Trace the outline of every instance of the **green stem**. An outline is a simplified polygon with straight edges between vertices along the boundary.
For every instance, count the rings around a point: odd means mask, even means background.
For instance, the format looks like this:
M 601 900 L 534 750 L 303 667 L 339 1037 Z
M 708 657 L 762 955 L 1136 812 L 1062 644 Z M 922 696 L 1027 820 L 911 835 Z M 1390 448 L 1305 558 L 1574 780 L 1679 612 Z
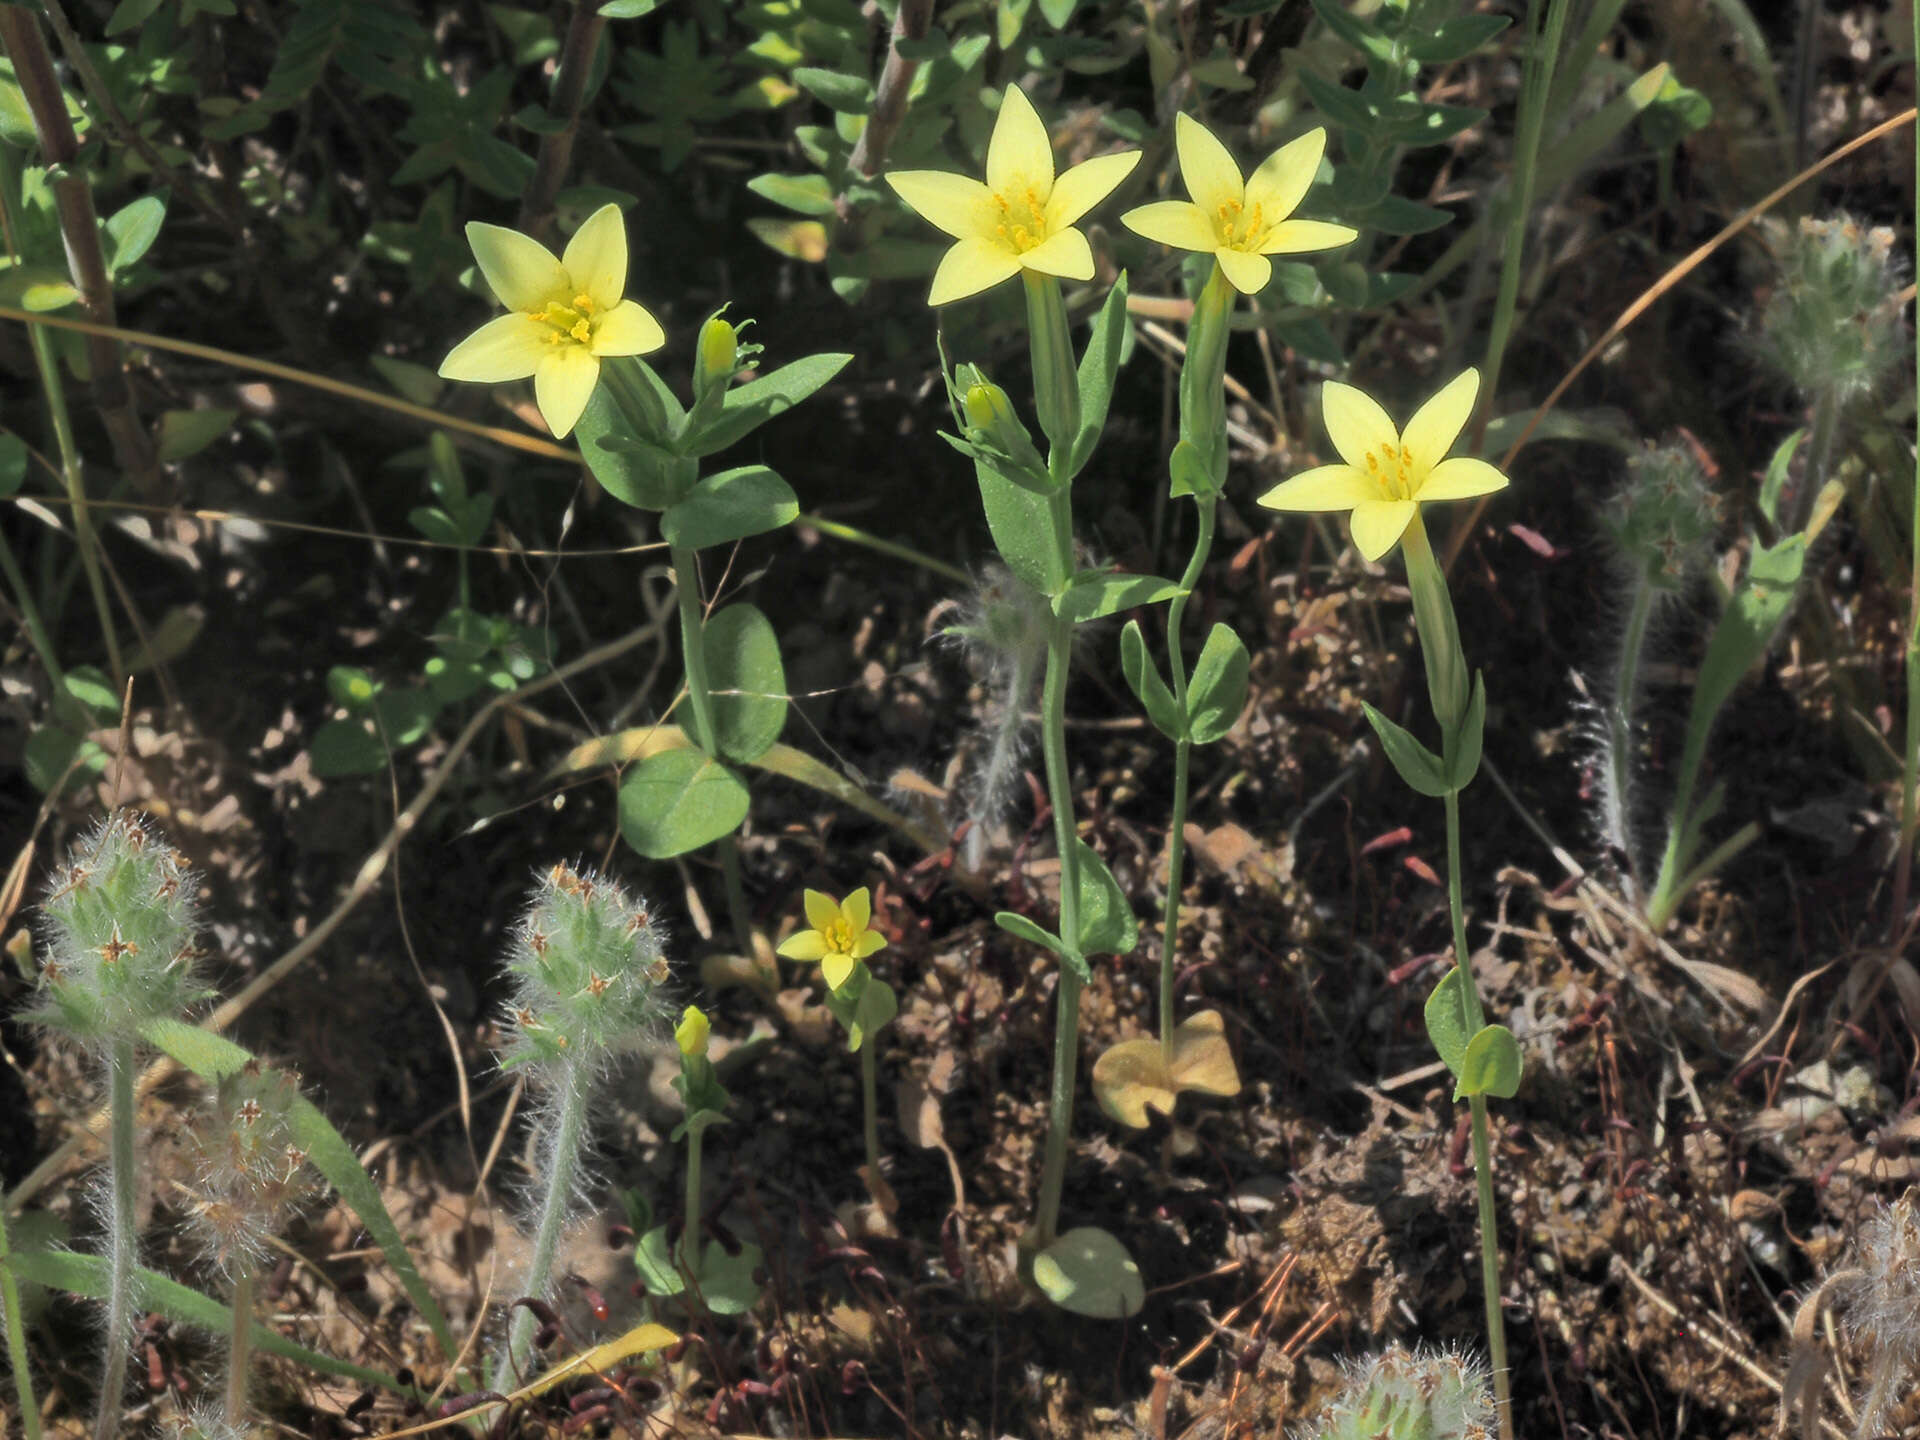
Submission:
M 1608 712 L 1610 792 L 1608 807 L 1610 827 L 1614 832 L 1613 841 L 1627 857 L 1630 881 L 1639 873 L 1632 845 L 1629 793 L 1632 771 L 1633 717 L 1636 710 L 1638 675 L 1651 608 L 1653 588 L 1642 575 L 1635 580 L 1635 592 L 1621 646 L 1615 689 Z
M 541 1178 L 546 1187 L 537 1219 L 532 1255 L 523 1294 L 543 1301 L 551 1292 L 551 1275 L 563 1228 L 572 1209 L 580 1154 L 585 1139 L 589 1076 L 568 1072 L 559 1077 L 560 1097 L 552 1137 L 542 1148 L 546 1172 Z M 506 1353 L 496 1367 L 492 1388 L 505 1392 L 525 1382 L 538 1320 L 533 1310 L 523 1306 L 514 1310 Z
M 1070 475 L 1070 457 L 1079 429 L 1080 413 L 1077 372 L 1064 300 L 1057 279 L 1031 271 L 1023 271 L 1030 335 L 1030 347 L 1037 412 L 1042 431 L 1051 443 L 1050 466 L 1057 476 Z
M 698 1274 L 702 1220 L 701 1195 L 704 1128 L 697 1125 L 689 1125 L 687 1133 L 687 1155 L 684 1182 L 684 1215 L 680 1251 L 681 1266 L 690 1283 Z
M 1488 1114 L 1485 1095 L 1470 1096 L 1470 1124 L 1475 1167 L 1485 1319 L 1496 1394 L 1496 1406 L 1503 1440 L 1513 1440 L 1510 1388 L 1503 1318 L 1500 1302 L 1501 1286 Z M 1470 967 L 1464 909 L 1458 791 L 1445 796 L 1448 861 L 1448 897 L 1459 983 L 1469 1034 L 1477 1034 L 1486 1022 Z
M 10 544 L 0 534 L 0 571 L 14 595 L 25 629 L 56 694 L 65 695 L 64 671 L 59 662 L 30 585 L 19 566 Z
M 131 1040 L 115 1040 L 108 1055 L 108 1085 L 110 1098 L 109 1241 L 110 1284 L 103 1373 L 93 1440 L 116 1440 L 122 1414 L 132 1333 L 137 1242 L 135 1207 L 135 1054 Z
M 227 1424 L 236 1435 L 245 1434 L 249 1368 L 251 1359 L 255 1280 L 254 1272 L 249 1268 L 242 1270 L 235 1280 L 231 1300 L 233 1320 L 231 1334 L 225 1408 Z
M 861 1052 L 862 1083 L 864 1108 L 863 1121 L 863 1134 L 869 1179 L 877 1184 L 880 1175 L 877 1124 L 877 1063 L 875 1054 L 877 1037 L 871 1033 L 864 1036 Z
M 39 1409 L 33 1387 L 18 1285 L 12 1269 L 12 1253 L 5 1223 L 6 1206 L 0 1203 L 0 1320 L 4 1325 L 8 1362 L 14 1381 L 16 1401 L 21 1413 L 23 1440 L 41 1440 L 42 1432 Z
M 1058 988 L 1052 1082 L 1036 1227 L 1036 1249 L 1044 1250 L 1056 1237 L 1077 1077 L 1078 1020 L 1084 958 L 1080 952 L 1078 840 L 1065 738 L 1065 698 L 1072 645 L 1073 622 L 1069 616 L 1055 615 L 1050 628 L 1043 696 L 1042 735 L 1044 760 L 1060 861 L 1060 935 L 1063 947 Z M 1049 497 L 1055 533 L 1064 553 L 1057 560 L 1064 576 L 1071 576 L 1072 531 L 1070 493 L 1064 486 Z
M 1813 508 L 1828 477 L 1839 429 L 1840 404 L 1835 389 L 1828 387 L 1820 392 L 1815 402 L 1810 438 L 1807 480 L 1795 509 L 1791 531 L 1804 529 L 1811 516 Z
M 710 757 L 718 758 L 717 733 L 712 693 L 704 649 L 704 618 L 700 594 L 697 550 L 690 546 L 678 543 L 669 548 L 674 573 L 686 680 L 693 715 L 692 734 L 700 748 Z M 735 838 L 729 834 L 716 843 L 735 941 L 742 954 L 751 954 L 752 938 L 750 919 Z
M 1520 117 L 1509 197 L 1509 223 L 1494 314 L 1490 325 L 1480 402 L 1483 417 L 1489 414 L 1498 386 L 1504 353 L 1511 336 L 1517 304 L 1528 221 L 1547 106 L 1569 7 L 1568 0 L 1547 0 L 1544 34 L 1540 23 L 1541 0 L 1529 0 L 1529 49 L 1525 67 Z
M 1175 961 L 1185 856 L 1184 828 L 1189 804 L 1191 740 L 1185 733 L 1176 743 L 1174 788 L 1169 835 L 1169 877 L 1164 912 L 1159 992 L 1160 1032 L 1163 1058 L 1170 1067 L 1173 1058 Z M 1197 522 L 1194 546 L 1178 592 L 1170 602 L 1167 621 L 1170 678 L 1177 709 L 1183 717 L 1188 713 L 1188 674 L 1180 634 L 1186 606 L 1199 581 L 1212 543 L 1217 509 L 1217 496 L 1195 495 Z
M 1901 821 L 1897 846 L 1890 937 L 1899 937 L 1906 923 L 1916 831 L 1920 831 L 1920 455 L 1916 455 L 1911 521 L 1911 560 L 1910 607 L 1905 662 L 1907 693 L 1905 748 L 1901 796 Z M 1915 222 L 1920 225 L 1920 149 L 1915 150 Z M 1920 56 L 1920 4 L 1913 8 L 1915 53 Z M 1920 385 L 1920 330 L 1916 331 L 1916 382 Z

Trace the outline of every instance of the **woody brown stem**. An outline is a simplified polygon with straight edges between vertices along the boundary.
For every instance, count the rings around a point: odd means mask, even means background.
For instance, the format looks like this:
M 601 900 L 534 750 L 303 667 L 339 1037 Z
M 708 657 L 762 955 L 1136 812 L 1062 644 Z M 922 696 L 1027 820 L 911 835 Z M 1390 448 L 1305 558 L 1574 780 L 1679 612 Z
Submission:
M 900 43 L 924 39 L 931 23 L 933 0 L 900 0 L 888 52 L 868 122 L 856 144 L 848 164 L 855 174 L 870 178 L 878 173 L 885 163 L 887 150 L 906 112 L 911 85 L 920 62 L 901 56 Z
M 98 221 L 86 177 L 71 170 L 80 148 L 51 58 L 33 12 L 17 5 L 0 4 L 0 43 L 13 63 L 16 78 L 32 117 L 44 162 L 55 172 L 53 188 L 70 274 L 90 320 L 109 327 L 117 323 L 111 285 L 100 244 Z M 104 335 L 88 335 L 86 342 L 93 396 L 112 443 L 118 465 L 144 494 L 158 494 L 160 477 L 152 445 L 140 423 L 125 373 L 123 348 L 118 340 Z
M 592 64 L 606 21 L 598 12 L 598 0 L 575 0 L 555 80 L 550 112 L 565 119 L 564 128 L 542 138 L 535 175 L 523 199 L 517 228 L 539 239 L 552 224 L 557 193 L 568 171 Z

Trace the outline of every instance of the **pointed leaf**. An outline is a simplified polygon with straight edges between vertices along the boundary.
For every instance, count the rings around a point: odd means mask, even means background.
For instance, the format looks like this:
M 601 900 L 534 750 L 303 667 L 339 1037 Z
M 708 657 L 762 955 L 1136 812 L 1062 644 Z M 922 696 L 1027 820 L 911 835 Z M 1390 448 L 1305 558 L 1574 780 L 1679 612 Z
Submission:
M 803 401 L 832 380 L 853 358 L 849 353 L 822 353 L 798 359 L 768 374 L 727 390 L 721 414 L 698 434 L 687 437 L 680 446 L 682 454 L 701 458 L 727 448 L 761 425 Z
M 1424 1011 L 1426 1029 L 1436 1052 L 1456 1078 L 1462 1073 L 1472 1032 L 1462 986 L 1466 982 L 1457 964 L 1442 978 L 1427 1000 Z
M 756 465 L 729 470 L 705 478 L 661 517 L 661 532 L 670 544 L 703 548 L 726 544 L 788 525 L 800 513 L 796 495 L 784 479 L 768 467 Z
M 1119 884 L 1097 852 L 1084 842 L 1076 840 L 1078 879 L 1078 952 L 1082 957 L 1098 954 L 1128 955 L 1138 944 L 1138 923 Z
M 1182 740 L 1186 728 L 1178 705 L 1147 648 L 1143 632 L 1137 621 L 1130 620 L 1122 631 L 1121 654 L 1123 673 L 1131 689 L 1146 710 L 1150 720 L 1163 735 L 1175 741 Z
M 1447 761 L 1447 777 L 1453 791 L 1463 790 L 1477 774 L 1482 754 L 1486 702 L 1483 674 L 1477 671 L 1467 710 Z
M 1056 605 L 1057 612 L 1080 624 L 1122 611 L 1168 599 L 1179 592 L 1179 584 L 1159 577 L 1091 571 L 1077 573 Z
M 1195 665 L 1188 695 L 1188 717 L 1194 744 L 1210 744 L 1228 735 L 1241 714 L 1247 696 L 1250 658 L 1244 645 L 1229 625 L 1215 623 Z
M 976 462 L 976 477 L 994 546 L 1013 574 L 1039 592 L 1050 596 L 1063 586 L 1067 577 L 1058 574 L 1060 550 L 1054 539 L 1055 521 L 1048 498 L 1013 482 L 985 463 Z
M 1057 956 L 1063 953 L 1064 947 L 1059 938 L 1028 918 L 1015 912 L 1002 911 L 995 914 L 994 921 L 997 926 L 1008 933 L 1049 950 Z
M 1370 704 L 1363 702 L 1366 716 L 1378 736 L 1389 759 L 1404 781 L 1419 794 L 1441 798 L 1452 792 L 1443 762 L 1407 731 L 1390 720 Z
M 1131 349 L 1132 331 L 1127 312 L 1128 280 L 1124 270 L 1116 281 L 1094 322 L 1087 347 L 1078 365 L 1078 383 L 1081 406 L 1080 423 L 1073 447 L 1069 475 L 1077 474 L 1091 457 L 1106 423 L 1118 368 Z

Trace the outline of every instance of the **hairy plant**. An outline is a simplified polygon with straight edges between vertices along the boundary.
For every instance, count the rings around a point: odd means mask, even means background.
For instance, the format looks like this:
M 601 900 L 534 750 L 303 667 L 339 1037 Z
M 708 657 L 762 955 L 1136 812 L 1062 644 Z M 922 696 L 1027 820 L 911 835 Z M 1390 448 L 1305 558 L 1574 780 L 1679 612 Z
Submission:
M 590 1099 L 611 1058 L 663 1029 L 672 1014 L 664 988 L 668 973 L 659 930 L 646 907 L 616 883 L 588 870 L 557 864 L 540 877 L 525 915 L 516 927 L 504 963 L 513 987 L 502 1025 L 508 1037 L 499 1057 L 503 1068 L 525 1067 L 538 1100 L 529 1121 L 539 1138 L 534 1188 L 534 1245 L 521 1293 L 536 1300 L 550 1299 L 554 1261 L 560 1237 L 580 1198 Z M 535 1312 L 523 1306 L 513 1314 L 506 1350 L 495 1366 L 494 1389 L 506 1389 L 525 1373 L 536 1325 Z
M 66 865 L 56 871 L 42 905 L 44 951 L 35 1002 L 21 1018 L 75 1039 L 105 1067 L 111 1114 L 106 1216 L 111 1280 L 100 1397 L 94 1440 L 111 1440 L 119 1428 L 136 1305 L 135 1130 L 134 1070 L 144 1024 L 180 1017 L 210 993 L 200 978 L 195 879 L 180 856 L 136 812 L 120 811 L 106 818 L 72 848 Z
M 1477 1440 L 1490 1434 L 1494 1416 L 1493 1394 L 1488 1372 L 1478 1358 L 1450 1350 L 1408 1350 L 1396 1344 L 1381 1352 L 1350 1363 L 1343 1387 L 1295 1434 L 1296 1440 Z

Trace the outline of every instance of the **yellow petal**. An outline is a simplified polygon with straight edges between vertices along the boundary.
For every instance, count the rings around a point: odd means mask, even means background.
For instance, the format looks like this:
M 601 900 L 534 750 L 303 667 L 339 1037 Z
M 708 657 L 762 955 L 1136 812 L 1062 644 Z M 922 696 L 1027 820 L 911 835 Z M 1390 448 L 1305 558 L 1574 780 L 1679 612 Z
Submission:
M 803 905 L 808 923 L 818 930 L 827 930 L 841 918 L 841 907 L 829 894 L 808 888 L 803 894 Z
M 1251 296 L 1259 293 L 1270 282 L 1272 273 L 1271 263 L 1264 255 L 1247 253 L 1222 247 L 1215 250 L 1215 258 L 1226 278 L 1240 293 Z
M 998 223 L 998 214 L 988 187 L 973 178 L 947 172 L 922 170 L 900 172 L 886 176 L 887 181 L 904 202 L 923 218 L 955 238 L 992 236 Z
M 866 930 L 860 934 L 855 946 L 855 954 L 857 958 L 864 959 L 885 948 L 888 942 L 882 933 L 872 930 Z
M 870 890 L 866 887 L 861 887 L 848 895 L 840 904 L 841 915 L 856 932 L 866 930 L 872 914 Z
M 1021 267 L 1021 260 L 1010 247 L 997 241 L 971 238 L 960 240 L 947 251 L 936 272 L 929 295 L 929 304 L 937 307 L 984 291 L 1018 273 Z
M 1337 451 L 1348 464 L 1365 471 L 1368 452 L 1398 445 L 1399 436 L 1389 416 L 1372 398 L 1356 388 L 1337 382 L 1328 381 L 1323 388 L 1323 417 L 1326 429 Z
M 492 383 L 524 379 L 534 374 L 540 362 L 551 352 L 543 337 L 552 332 L 548 326 L 516 311 L 496 317 L 464 339 L 444 358 L 438 373 L 446 379 Z
M 1381 497 L 1379 489 L 1365 474 L 1346 464 L 1335 464 L 1310 469 L 1283 482 L 1258 498 L 1258 503 L 1265 507 L 1283 511 L 1314 512 L 1347 510 Z
M 1307 220 L 1286 220 L 1268 230 L 1261 240 L 1260 251 L 1266 255 L 1301 253 L 1329 249 L 1350 243 L 1359 234 L 1353 228 L 1335 223 Z
M 543 245 L 518 231 L 480 222 L 470 222 L 465 229 L 478 266 L 492 291 L 504 306 L 517 311 L 536 311 L 558 297 L 567 289 L 567 276 L 561 264 Z
M 1045 220 L 1049 234 L 1073 224 L 1105 199 L 1127 178 L 1141 158 L 1138 150 L 1094 157 L 1069 169 L 1057 178 L 1045 207 Z
M 1210 131 L 1185 113 L 1176 116 L 1176 142 L 1183 179 L 1191 197 L 1212 223 L 1218 216 L 1221 207 L 1239 204 L 1245 197 L 1241 175 L 1229 152 Z
M 1402 441 L 1410 453 L 1409 463 L 1413 474 L 1421 475 L 1438 464 L 1451 448 L 1471 416 L 1477 396 L 1479 377 L 1477 370 L 1470 367 L 1441 389 L 1418 410 L 1406 427 Z
M 590 297 L 597 310 L 609 311 L 619 304 L 625 289 L 628 265 L 628 248 L 625 224 L 618 205 L 610 203 L 595 211 L 569 241 L 562 256 L 562 263 L 573 286 Z
M 1005 92 L 988 148 L 986 182 L 991 190 L 1004 192 L 1032 186 L 1044 204 L 1055 178 L 1052 149 L 1044 123 L 1019 85 L 1010 84 Z
M 844 954 L 830 954 L 822 959 L 822 974 L 830 988 L 834 990 L 840 989 L 851 975 L 857 962 L 852 956 Z
M 1191 202 L 1161 201 L 1131 209 L 1121 217 L 1123 224 L 1145 238 L 1171 247 L 1207 253 L 1213 252 L 1218 242 L 1215 228 L 1209 217 Z
M 590 348 L 595 356 L 624 356 L 650 353 L 664 345 L 666 338 L 664 330 L 656 318 L 636 301 L 622 300 L 598 319 L 593 327 Z
M 1398 542 L 1418 508 L 1414 501 L 1370 500 L 1356 507 L 1352 513 L 1351 524 L 1354 543 L 1365 559 L 1371 562 L 1379 560 Z
M 542 415 L 555 438 L 563 438 L 570 433 L 593 393 L 599 378 L 600 362 L 584 346 L 569 344 L 552 347 L 535 372 L 535 398 Z
M 1079 229 L 1070 228 L 1053 234 L 1038 246 L 1017 256 L 1019 264 L 1027 269 L 1074 280 L 1091 280 L 1096 272 L 1089 242 Z
M 795 932 L 778 947 L 777 953 L 783 957 L 806 962 L 818 962 L 827 954 L 825 937 L 816 929 L 806 929 Z
M 1261 207 L 1266 224 L 1274 224 L 1293 213 L 1316 177 L 1326 143 L 1326 130 L 1317 128 L 1288 143 L 1268 157 L 1246 181 L 1246 204 Z
M 1465 457 L 1456 457 L 1444 460 L 1429 473 L 1419 489 L 1416 498 L 1421 502 L 1464 499 L 1497 492 L 1509 485 L 1508 477 L 1487 461 Z

